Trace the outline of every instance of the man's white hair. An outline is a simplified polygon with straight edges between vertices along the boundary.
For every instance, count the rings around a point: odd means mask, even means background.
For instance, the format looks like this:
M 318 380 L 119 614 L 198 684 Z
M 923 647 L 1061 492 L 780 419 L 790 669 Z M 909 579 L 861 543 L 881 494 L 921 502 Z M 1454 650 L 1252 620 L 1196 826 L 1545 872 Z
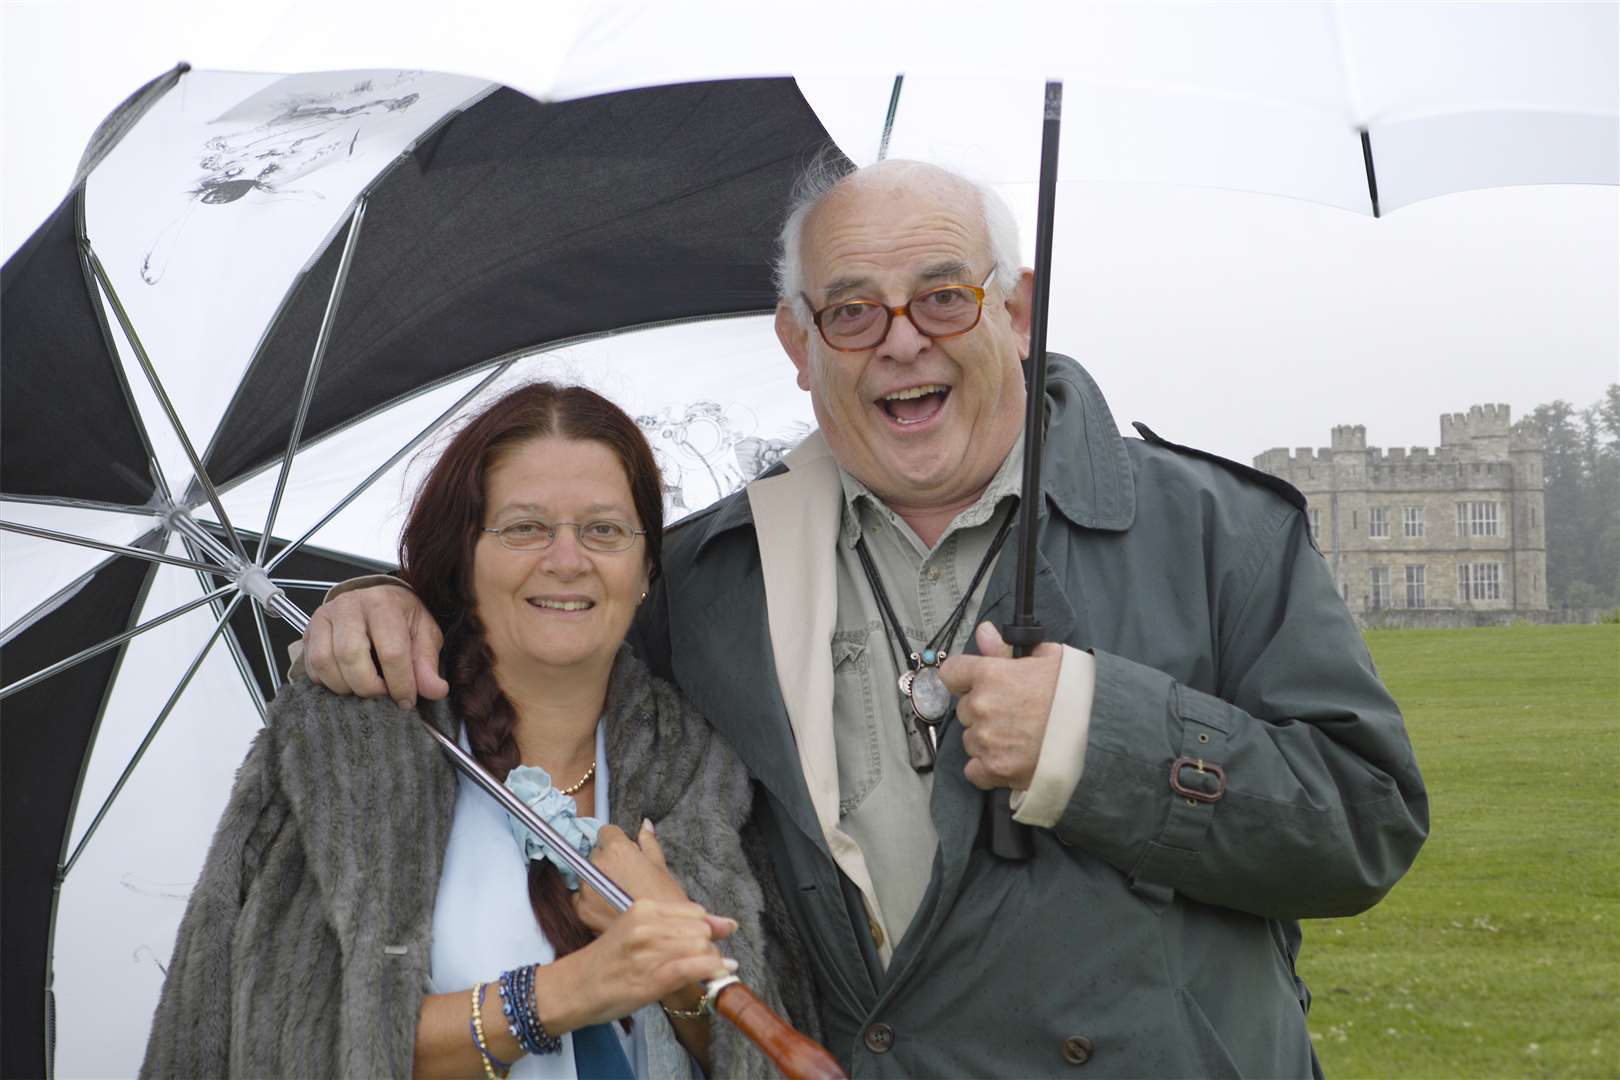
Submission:
M 814 315 L 805 301 L 802 256 L 803 227 L 809 216 L 826 198 L 847 181 L 915 172 L 956 181 L 977 194 L 996 272 L 992 285 L 1006 292 L 1016 283 L 1020 262 L 1018 225 L 1009 205 L 993 188 L 951 171 L 923 162 L 895 158 L 854 169 L 842 156 L 829 150 L 812 160 L 795 184 L 787 217 L 779 237 L 779 252 L 774 269 L 779 301 L 787 303 L 802 323 L 808 324 Z

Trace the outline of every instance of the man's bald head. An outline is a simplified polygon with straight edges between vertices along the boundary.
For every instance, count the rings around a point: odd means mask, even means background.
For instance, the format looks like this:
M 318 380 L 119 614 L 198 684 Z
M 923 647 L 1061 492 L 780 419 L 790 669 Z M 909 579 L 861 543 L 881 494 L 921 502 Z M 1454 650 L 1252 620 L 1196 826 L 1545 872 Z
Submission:
M 812 313 L 804 306 L 804 236 L 807 224 L 823 204 L 861 192 L 868 194 L 929 196 L 954 201 L 959 198 L 974 208 L 1000 283 L 1015 282 L 1020 264 L 1018 225 L 1010 208 L 996 191 L 939 166 L 915 160 L 893 159 L 854 169 L 826 157 L 817 159 L 799 178 L 779 240 L 779 255 L 774 269 L 779 301 L 790 305 L 801 320 L 808 323 Z

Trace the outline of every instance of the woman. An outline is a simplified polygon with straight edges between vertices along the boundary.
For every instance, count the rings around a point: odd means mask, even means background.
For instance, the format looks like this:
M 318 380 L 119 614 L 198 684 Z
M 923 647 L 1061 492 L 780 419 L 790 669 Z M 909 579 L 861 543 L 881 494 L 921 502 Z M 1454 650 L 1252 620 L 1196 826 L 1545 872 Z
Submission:
M 742 765 L 671 687 L 650 677 L 622 640 L 660 565 L 661 483 L 648 445 L 631 418 L 590 390 L 538 384 L 512 391 L 470 422 L 451 441 L 423 485 L 401 536 L 401 571 L 445 630 L 450 698 L 420 707 L 585 851 L 604 818 L 593 859 L 637 899 L 623 915 L 572 882 L 536 839 L 453 769 L 431 740 L 390 703 L 335 697 L 299 678 L 287 684 L 243 767 L 181 926 L 142 1075 L 339 1075 L 516 1076 L 688 1075 L 687 1054 L 718 1075 L 766 1075 L 770 1066 L 732 1029 L 701 1012 L 699 982 L 735 969 L 779 1012 L 787 995 L 804 1023 L 806 995 L 768 870 L 756 877 L 741 841 L 751 797 Z

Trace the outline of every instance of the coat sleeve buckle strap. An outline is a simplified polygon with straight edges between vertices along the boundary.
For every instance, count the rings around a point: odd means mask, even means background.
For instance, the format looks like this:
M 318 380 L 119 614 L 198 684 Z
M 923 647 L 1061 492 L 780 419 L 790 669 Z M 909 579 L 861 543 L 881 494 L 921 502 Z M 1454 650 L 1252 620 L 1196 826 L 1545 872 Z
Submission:
M 1176 793 L 1190 800 L 1206 803 L 1214 803 L 1223 797 L 1227 784 L 1226 774 L 1221 766 L 1182 754 L 1171 763 L 1169 775 L 1169 787 Z M 1189 776 L 1183 771 L 1194 770 Z

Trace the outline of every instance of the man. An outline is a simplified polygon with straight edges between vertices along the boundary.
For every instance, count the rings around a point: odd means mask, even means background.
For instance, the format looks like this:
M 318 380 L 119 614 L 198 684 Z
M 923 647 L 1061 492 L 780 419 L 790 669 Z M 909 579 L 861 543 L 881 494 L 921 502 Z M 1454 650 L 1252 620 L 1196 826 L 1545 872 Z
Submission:
M 1299 495 L 1246 469 L 1156 439 L 1123 441 L 1096 386 L 1074 362 L 1055 357 L 1049 383 L 1036 607 L 1050 643 L 1016 660 L 993 629 L 1011 616 L 1014 557 L 1002 527 L 1018 500 L 1032 273 L 1016 269 L 1016 235 L 1001 201 L 952 174 L 919 163 L 889 162 L 813 186 L 785 226 L 776 330 L 822 425 L 778 470 L 669 532 L 664 574 L 638 625 L 637 646 L 655 670 L 675 680 L 735 746 L 756 779 L 756 807 L 780 884 L 818 975 L 828 1046 L 857 1075 L 1049 1075 L 1081 1066 L 1098 1075 L 1306 1075 L 1317 1068 L 1304 1020 L 1309 997 L 1293 973 L 1301 917 L 1353 914 L 1378 901 L 1411 862 L 1427 830 L 1427 801 L 1403 726 L 1309 536 Z M 394 696 L 444 692 L 431 668 L 438 641 L 405 591 L 380 587 L 348 592 L 321 609 L 310 633 L 308 665 L 336 690 L 384 691 L 367 649 L 374 643 Z M 1012 788 L 1018 819 L 1035 827 L 1032 859 L 1001 861 L 981 835 L 987 791 Z M 954 715 L 941 715 L 939 683 L 957 697 Z

